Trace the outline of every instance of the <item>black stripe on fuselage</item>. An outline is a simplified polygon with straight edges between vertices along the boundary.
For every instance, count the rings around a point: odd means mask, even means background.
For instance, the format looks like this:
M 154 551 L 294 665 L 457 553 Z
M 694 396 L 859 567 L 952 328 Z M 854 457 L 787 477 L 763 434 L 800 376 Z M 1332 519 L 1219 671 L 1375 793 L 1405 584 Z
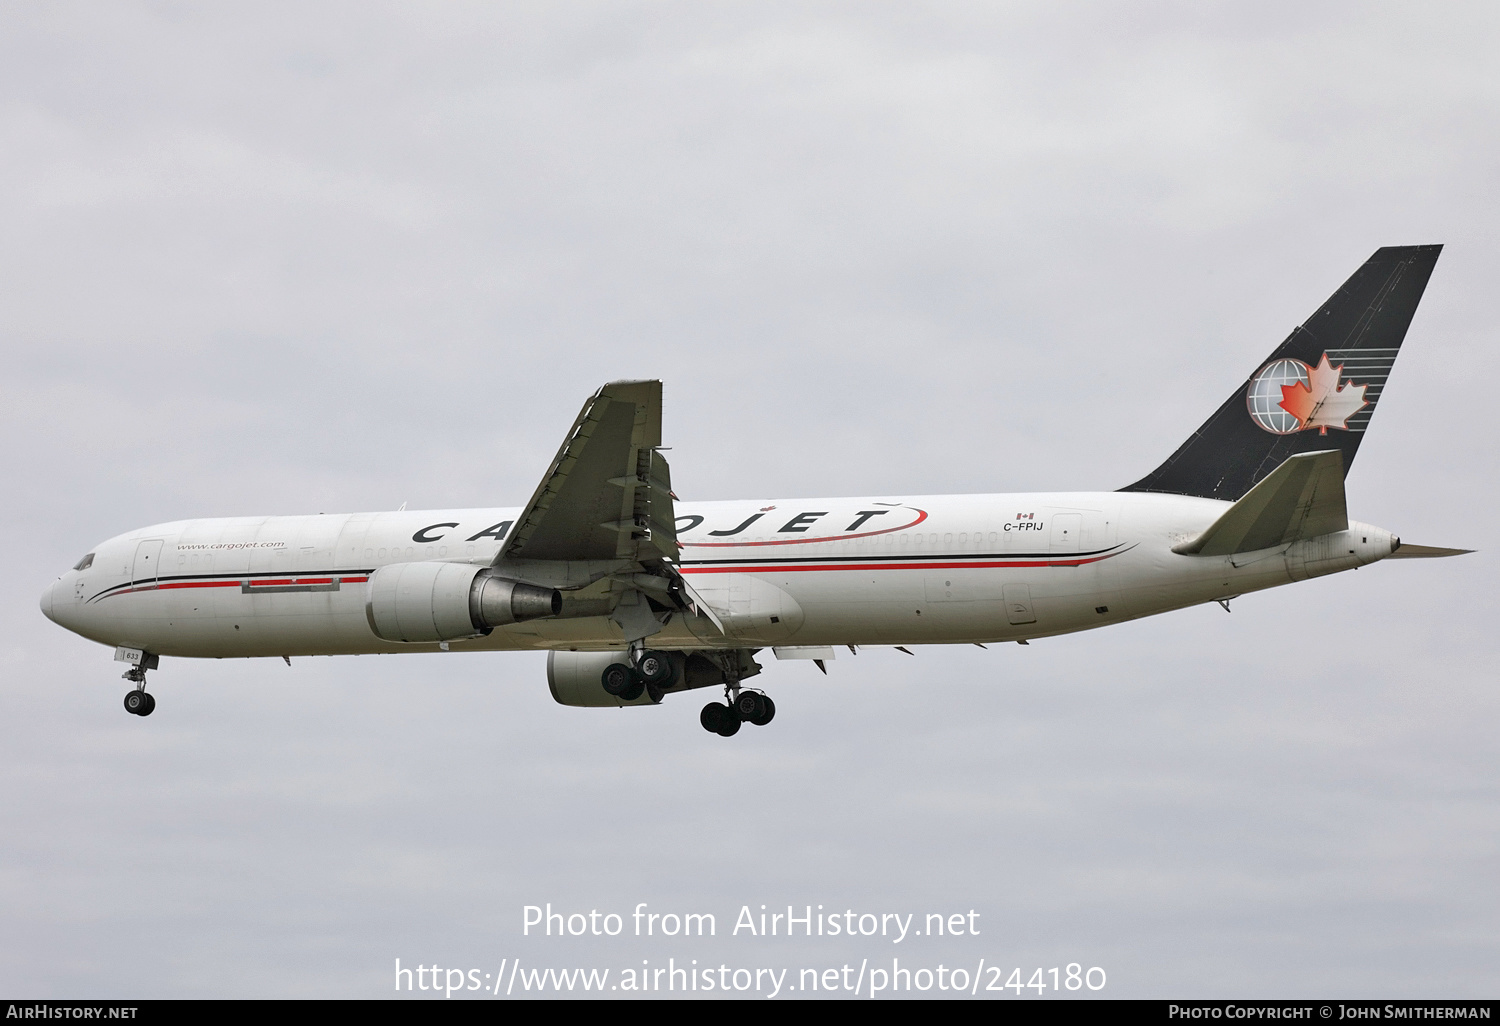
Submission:
M 1034 560 L 1083 559 L 1117 552 L 1124 547 L 1122 543 L 1105 549 L 1071 552 L 981 552 L 918 553 L 889 555 L 858 555 L 682 560 L 678 564 L 684 567 L 783 565 L 791 564 L 866 565 L 873 563 L 929 563 L 989 560 Z M 345 578 L 368 577 L 376 568 L 332 571 L 327 570 L 292 573 L 270 571 L 189 575 L 168 575 L 122 583 L 88 598 L 90 603 L 124 592 L 143 590 L 156 590 L 165 585 L 199 582 L 241 582 L 244 594 L 265 594 L 338 590 L 337 584 L 297 584 L 251 587 L 250 582 L 260 579 L 288 579 L 331 578 L 335 583 Z

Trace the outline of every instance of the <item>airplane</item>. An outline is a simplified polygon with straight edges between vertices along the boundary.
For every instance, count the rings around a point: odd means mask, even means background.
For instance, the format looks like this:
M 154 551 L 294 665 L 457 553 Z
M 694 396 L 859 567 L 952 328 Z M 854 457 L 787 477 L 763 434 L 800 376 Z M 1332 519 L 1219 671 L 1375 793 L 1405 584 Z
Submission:
M 162 657 L 239 658 L 448 651 L 546 650 L 548 687 L 557 703 L 582 707 L 650 706 L 677 692 L 722 687 L 724 698 L 702 708 L 700 725 L 723 736 L 773 720 L 776 704 L 751 681 L 766 647 L 778 658 L 811 660 L 824 672 L 837 647 L 1017 643 L 1086 630 L 1240 595 L 1395 558 L 1444 557 L 1472 550 L 1410 545 L 1385 529 L 1348 520 L 1344 482 L 1442 248 L 1430 245 L 1380 248 L 1156 470 L 1116 491 L 683 502 L 674 494 L 662 448 L 661 381 L 612 381 L 589 397 L 529 501 L 522 507 L 184 520 L 141 528 L 103 541 L 43 592 L 41 611 L 56 624 L 114 649 L 132 686 L 123 705 L 142 718 L 156 708 L 145 679 Z

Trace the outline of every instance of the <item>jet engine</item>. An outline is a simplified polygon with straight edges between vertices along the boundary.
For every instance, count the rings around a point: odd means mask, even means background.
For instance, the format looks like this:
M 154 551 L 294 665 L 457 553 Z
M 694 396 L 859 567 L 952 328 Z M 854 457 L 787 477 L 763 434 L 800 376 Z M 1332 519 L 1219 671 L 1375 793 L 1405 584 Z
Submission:
M 467 564 L 430 561 L 392 564 L 378 568 L 369 578 L 366 595 L 366 615 L 372 631 L 383 640 L 405 642 L 439 642 L 486 635 L 495 627 L 559 614 L 562 607 L 561 592 L 496 577 L 487 568 Z

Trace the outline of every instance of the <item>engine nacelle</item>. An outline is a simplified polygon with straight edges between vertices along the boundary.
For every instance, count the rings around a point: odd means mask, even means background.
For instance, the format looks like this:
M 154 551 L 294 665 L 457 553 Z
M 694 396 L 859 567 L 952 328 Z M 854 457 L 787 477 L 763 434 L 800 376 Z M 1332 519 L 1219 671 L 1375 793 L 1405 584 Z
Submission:
M 372 631 L 383 640 L 405 642 L 439 642 L 481 636 L 502 625 L 555 615 L 561 610 L 562 600 L 559 591 L 510 581 L 492 575 L 487 568 L 468 564 L 431 561 L 393 564 L 378 568 L 369 578 L 366 595 L 366 615 Z

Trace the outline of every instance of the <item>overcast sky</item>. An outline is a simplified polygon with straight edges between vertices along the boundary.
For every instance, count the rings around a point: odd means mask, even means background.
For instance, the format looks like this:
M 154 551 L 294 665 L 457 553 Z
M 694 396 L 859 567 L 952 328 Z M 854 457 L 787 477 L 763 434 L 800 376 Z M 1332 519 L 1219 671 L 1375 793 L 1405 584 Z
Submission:
M 858 3 L 370 4 L 10 3 L 0 9 L 0 460 L 5 534 L 17 559 L 0 597 L 6 667 L 0 753 L 0 992 L 15 997 L 386 996 L 401 965 L 633 967 L 666 962 L 819 970 L 849 963 L 1102 967 L 1108 996 L 1491 996 L 1500 986 L 1500 804 L 1494 555 L 1388 564 L 1095 632 L 1015 646 L 869 650 L 828 665 L 766 661 L 777 720 L 726 741 L 698 727 L 699 692 L 648 710 L 577 710 L 552 703 L 539 654 L 162 662 L 151 719 L 127 717 L 112 653 L 43 620 L 36 599 L 49 582 L 102 539 L 153 522 L 203 516 L 522 504 L 586 396 L 610 378 L 662 377 L 674 486 L 685 499 L 1119 488 L 1153 468 L 1379 245 L 1447 245 L 1347 486 L 1351 515 L 1423 544 L 1495 547 L 1495 283 L 1500 277 L 1500 16 L 1492 4 Z M 878 913 L 978 912 L 979 938 L 756 939 L 728 933 L 742 904 Z M 714 940 L 523 938 L 523 905 L 716 914 Z

